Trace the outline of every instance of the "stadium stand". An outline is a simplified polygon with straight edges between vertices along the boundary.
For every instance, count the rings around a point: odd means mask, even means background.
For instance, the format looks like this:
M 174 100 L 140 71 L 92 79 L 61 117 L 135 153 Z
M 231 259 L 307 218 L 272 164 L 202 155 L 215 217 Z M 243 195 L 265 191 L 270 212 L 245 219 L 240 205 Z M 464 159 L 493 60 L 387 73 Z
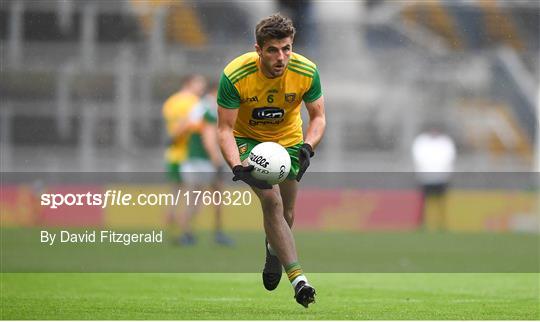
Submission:
M 516 158 L 514 169 L 530 169 L 531 146 L 536 139 L 535 107 L 530 88 L 538 84 L 539 6 L 538 1 L 366 1 L 363 8 L 344 16 L 342 9 L 323 7 L 324 3 L 314 3 L 314 15 L 319 18 L 316 32 L 318 44 L 314 59 L 318 62 L 330 110 L 340 113 L 329 113 L 329 129 L 319 153 L 319 170 L 332 169 L 339 165 L 343 169 L 379 169 L 408 170 L 411 166 L 406 151 L 423 124 L 433 121 L 444 122 L 456 140 L 460 151 L 465 151 L 458 161 L 458 168 L 465 169 L 478 167 L 476 154 L 488 153 Z M 9 139 L 3 138 L 4 151 L 13 151 L 9 155 L 3 154 L 3 166 L 17 170 L 37 146 L 53 157 L 67 150 L 69 155 L 97 157 L 88 152 L 106 149 L 111 155 L 99 158 L 113 164 L 118 152 L 131 151 L 155 157 L 141 161 L 145 168 L 160 169 L 160 148 L 166 140 L 159 111 L 162 101 L 176 89 L 183 75 L 194 71 L 216 79 L 226 62 L 240 52 L 252 49 L 251 21 L 253 17 L 242 1 L 185 3 L 163 0 L 151 3 L 149 10 L 143 1 L 22 1 L 7 0 L 0 3 L 0 52 L 3 58 L 0 94 L 3 98 L 1 120 Z M 461 106 L 467 100 L 489 102 L 495 118 L 508 119 L 507 126 L 520 143 L 511 147 L 501 143 L 492 149 L 478 149 L 475 138 L 464 135 L 459 123 Z M 484 169 L 498 169 L 499 165 L 495 162 L 485 165 Z M 128 164 L 135 161 L 128 156 L 124 158 Z M 43 165 L 36 159 L 35 168 Z M 91 159 L 86 165 L 99 162 Z

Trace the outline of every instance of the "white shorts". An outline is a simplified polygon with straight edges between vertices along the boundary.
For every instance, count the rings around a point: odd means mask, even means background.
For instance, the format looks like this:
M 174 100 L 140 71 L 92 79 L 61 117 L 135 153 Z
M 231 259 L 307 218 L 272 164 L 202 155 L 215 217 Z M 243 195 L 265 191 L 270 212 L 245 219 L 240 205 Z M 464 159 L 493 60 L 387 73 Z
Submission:
M 216 173 L 215 169 L 210 160 L 200 159 L 190 159 L 182 164 L 182 176 L 184 180 L 187 184 L 196 185 L 206 185 L 211 183 L 215 180 Z

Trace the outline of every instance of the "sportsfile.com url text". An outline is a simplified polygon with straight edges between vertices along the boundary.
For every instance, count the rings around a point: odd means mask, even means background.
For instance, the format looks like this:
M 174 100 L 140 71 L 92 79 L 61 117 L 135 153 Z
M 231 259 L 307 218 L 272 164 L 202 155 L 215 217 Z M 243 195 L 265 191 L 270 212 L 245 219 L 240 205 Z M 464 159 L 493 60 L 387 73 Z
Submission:
M 251 204 L 252 198 L 250 191 L 223 191 L 183 190 L 178 189 L 175 193 L 142 193 L 134 195 L 130 193 L 126 193 L 121 190 L 108 190 L 103 193 L 95 193 L 91 192 L 81 193 L 45 193 L 41 194 L 41 205 L 53 209 L 65 206 L 89 206 L 105 208 L 111 206 L 178 206 L 182 205 L 191 206 L 201 205 L 208 206 L 216 205 L 231 206 L 243 206 Z

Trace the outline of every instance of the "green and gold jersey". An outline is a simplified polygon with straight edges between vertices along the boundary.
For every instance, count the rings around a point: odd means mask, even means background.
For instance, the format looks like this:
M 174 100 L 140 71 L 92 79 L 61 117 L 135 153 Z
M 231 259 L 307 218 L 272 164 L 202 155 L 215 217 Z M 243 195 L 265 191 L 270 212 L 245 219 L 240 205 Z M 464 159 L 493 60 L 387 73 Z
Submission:
M 175 126 L 180 122 L 187 121 L 189 115 L 191 111 L 197 104 L 199 100 L 198 96 L 186 93 L 176 93 L 166 100 L 163 106 L 162 112 L 165 122 L 168 134 L 172 137 Z M 186 159 L 188 150 L 188 135 L 180 137 L 174 138 L 173 144 L 168 147 L 165 153 L 166 160 L 170 163 L 181 163 Z
M 221 107 L 234 109 L 239 108 L 238 116 L 234 128 L 235 137 L 250 138 L 261 142 L 274 141 L 288 148 L 303 141 L 302 122 L 300 110 L 302 101 L 313 102 L 322 96 L 319 74 L 316 65 L 306 58 L 296 53 L 291 54 L 287 68 L 280 77 L 268 78 L 261 72 L 259 57 L 256 52 L 250 52 L 238 57 L 226 66 L 220 80 L 217 102 Z
M 190 123 L 193 124 L 194 130 L 189 139 L 188 146 L 188 159 L 198 159 L 211 160 L 204 146 L 201 132 L 206 124 L 215 125 L 217 122 L 217 109 L 215 97 L 208 95 L 201 99 L 199 103 L 190 113 L 189 118 Z

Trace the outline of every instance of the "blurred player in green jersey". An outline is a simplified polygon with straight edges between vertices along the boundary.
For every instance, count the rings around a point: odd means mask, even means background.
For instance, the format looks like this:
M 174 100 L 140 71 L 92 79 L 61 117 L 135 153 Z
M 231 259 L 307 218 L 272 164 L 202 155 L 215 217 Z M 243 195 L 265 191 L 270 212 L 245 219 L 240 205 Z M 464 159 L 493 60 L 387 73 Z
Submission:
M 163 105 L 162 112 L 169 138 L 165 155 L 167 177 L 174 191 L 182 187 L 182 178 L 181 174 L 182 168 L 182 164 L 187 157 L 188 147 L 188 136 L 186 132 L 187 123 L 189 114 L 198 103 L 206 88 L 206 79 L 200 75 L 193 74 L 186 76 L 182 81 L 181 89 L 168 98 Z M 169 224 L 174 224 L 181 208 L 172 206 L 167 215 L 167 220 Z
M 208 92 L 189 113 L 185 129 L 188 134 L 187 149 L 187 157 L 183 165 L 182 171 L 182 175 L 184 179 L 184 186 L 187 191 L 218 191 L 222 189 L 222 182 L 221 175 L 223 167 L 223 162 L 217 141 L 217 106 L 216 102 L 217 90 L 217 84 L 215 83 L 210 85 Z M 186 209 L 181 218 L 181 226 L 183 233 L 179 241 L 182 245 L 194 245 L 196 241 L 192 226 L 192 219 L 199 211 L 201 207 L 201 203 L 190 202 L 190 204 Z M 231 246 L 234 244 L 233 240 L 223 233 L 222 209 L 220 204 L 213 205 L 215 212 L 215 230 L 214 241 L 219 244 L 227 246 Z

